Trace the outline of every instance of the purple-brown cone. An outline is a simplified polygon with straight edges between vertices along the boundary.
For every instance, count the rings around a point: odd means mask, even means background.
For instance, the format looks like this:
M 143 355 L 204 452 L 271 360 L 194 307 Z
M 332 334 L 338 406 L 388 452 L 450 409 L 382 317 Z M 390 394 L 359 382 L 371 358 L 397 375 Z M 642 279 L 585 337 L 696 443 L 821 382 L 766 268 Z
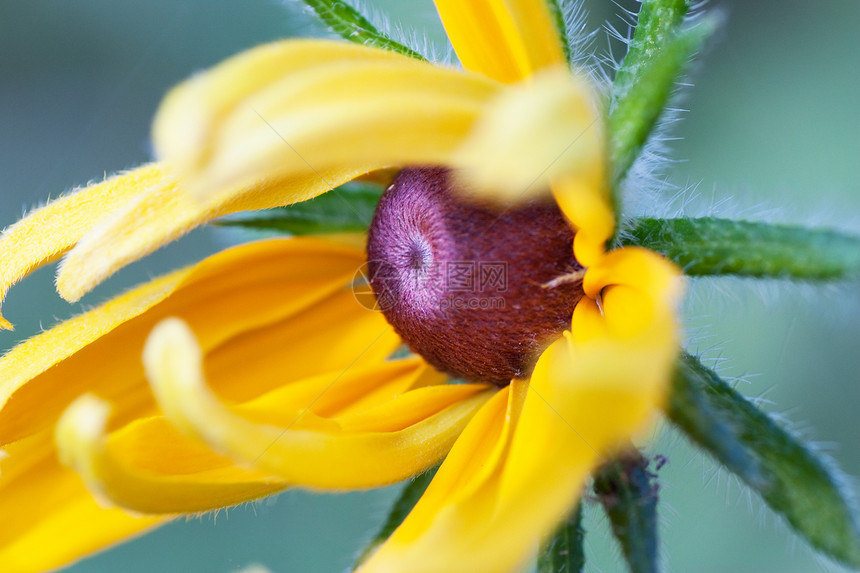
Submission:
M 452 192 L 446 168 L 413 168 L 403 170 L 382 196 L 369 231 L 368 264 L 371 286 L 387 319 L 411 349 L 439 369 L 457 378 L 506 385 L 512 378 L 529 376 L 539 353 L 569 325 L 573 308 L 582 295 L 580 284 L 562 284 L 550 289 L 542 286 L 558 277 L 581 268 L 572 255 L 573 232 L 552 200 L 522 205 L 504 211 L 471 203 Z

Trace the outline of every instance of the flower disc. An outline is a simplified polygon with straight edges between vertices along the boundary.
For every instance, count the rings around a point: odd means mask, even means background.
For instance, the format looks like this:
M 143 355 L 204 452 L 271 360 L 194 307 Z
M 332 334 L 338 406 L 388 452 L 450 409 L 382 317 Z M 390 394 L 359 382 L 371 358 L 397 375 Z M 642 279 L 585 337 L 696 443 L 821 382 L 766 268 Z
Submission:
M 532 202 L 505 209 L 473 203 L 453 188 L 449 171 L 443 168 L 413 168 L 403 170 L 382 196 L 369 231 L 368 264 L 371 286 L 387 319 L 413 351 L 423 356 L 431 365 L 455 377 L 504 385 L 514 378 L 529 376 L 539 353 L 569 325 L 573 309 L 582 294 L 580 283 L 546 284 L 580 268 L 572 252 L 573 232 L 552 199 Z

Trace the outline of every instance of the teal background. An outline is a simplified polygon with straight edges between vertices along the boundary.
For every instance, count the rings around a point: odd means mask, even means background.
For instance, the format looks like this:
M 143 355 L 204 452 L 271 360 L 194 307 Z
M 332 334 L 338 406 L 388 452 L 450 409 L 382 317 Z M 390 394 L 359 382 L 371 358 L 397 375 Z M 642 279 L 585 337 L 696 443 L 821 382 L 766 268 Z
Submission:
M 159 99 L 172 84 L 244 48 L 281 37 L 322 33 L 296 2 L 249 0 L 154 0 L 146 2 L 3 0 L 0 4 L 0 229 L 12 223 L 27 209 L 71 188 L 149 159 L 148 126 Z M 860 4 L 852 0 L 811 2 L 801 0 L 745 2 L 713 2 L 727 11 L 728 24 L 693 75 L 694 86 L 680 101 L 683 121 L 671 130 L 670 157 L 681 161 L 666 165 L 669 183 L 687 191 L 665 208 L 675 191 L 667 187 L 645 206 L 662 214 L 715 212 L 719 214 L 836 227 L 860 234 L 860 77 L 858 71 Z M 860 292 L 857 282 L 826 287 L 716 279 L 691 285 L 686 308 L 688 335 L 707 356 L 727 358 L 721 372 L 749 380 L 739 386 L 746 395 L 766 399 L 765 408 L 782 415 L 824 446 L 851 476 L 860 473 L 857 413 L 860 403 Z M 71 568 L 75 572 L 227 572 L 258 562 L 275 571 L 306 573 L 344 571 L 366 537 L 376 528 L 396 490 L 385 490 L 325 496 L 293 491 L 255 504 L 175 523 Z M 838 571 L 815 556 L 735 481 L 670 431 L 651 448 L 667 454 L 671 462 L 661 472 L 661 534 L 667 572 Z M 158 273 L 194 261 L 221 248 L 225 240 L 210 229 L 203 229 L 124 270 L 75 306 L 58 299 L 51 286 L 53 267 L 42 269 L 11 291 L 2 309 L 18 330 L 0 334 L 0 349 Z M 623 571 L 599 510 L 588 511 L 588 572 Z M 390 10 L 394 20 L 442 42 L 443 36 L 430 1 L 373 2 Z M 608 20 L 620 25 L 613 2 L 589 2 L 591 29 Z M 600 50 L 607 43 L 601 33 L 596 42 Z

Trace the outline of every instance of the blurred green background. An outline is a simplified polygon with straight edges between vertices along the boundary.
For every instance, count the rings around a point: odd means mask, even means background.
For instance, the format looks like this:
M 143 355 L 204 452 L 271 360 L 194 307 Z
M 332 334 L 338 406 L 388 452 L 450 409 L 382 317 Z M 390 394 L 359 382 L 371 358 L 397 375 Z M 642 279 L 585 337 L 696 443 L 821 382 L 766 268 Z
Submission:
M 25 210 L 76 186 L 149 159 L 148 124 L 162 94 L 174 83 L 242 49 L 280 37 L 323 33 L 297 3 L 254 0 L 151 0 L 147 2 L 1 0 L 0 19 L 0 229 L 14 222 Z M 686 191 L 668 207 L 661 207 L 675 192 L 668 188 L 651 207 L 664 214 L 704 212 L 834 227 L 860 233 L 860 80 L 858 71 L 860 4 L 853 0 L 814 2 L 795 0 L 747 2 L 713 1 L 728 14 L 728 24 L 693 75 L 694 86 L 681 101 L 683 121 L 674 128 L 666 181 Z M 721 279 L 691 285 L 687 306 L 687 324 L 693 347 L 727 359 L 722 374 L 748 378 L 739 388 L 747 395 L 766 399 L 765 407 L 786 417 L 833 455 L 850 476 L 860 474 L 860 289 L 856 283 L 824 287 Z M 251 505 L 176 523 L 75 566 L 73 572 L 227 572 L 258 562 L 278 572 L 333 572 L 345 570 L 364 539 L 377 528 L 396 489 L 335 496 L 291 492 Z M 815 556 L 735 481 L 671 432 L 664 432 L 652 449 L 666 454 L 671 462 L 660 472 L 662 538 L 667 572 L 838 571 Z M 53 267 L 41 270 L 9 293 L 3 312 L 19 328 L 13 333 L 0 333 L 0 349 L 156 274 L 196 260 L 223 247 L 225 238 L 204 228 L 123 271 L 77 305 L 66 305 L 52 290 Z M 442 43 L 443 36 L 430 0 L 379 0 L 371 5 L 389 10 L 393 21 Z M 588 511 L 588 572 L 623 571 L 600 513 Z M 590 30 L 609 21 L 623 28 L 613 1 L 588 1 Z M 600 32 L 595 45 L 605 51 L 606 37 Z

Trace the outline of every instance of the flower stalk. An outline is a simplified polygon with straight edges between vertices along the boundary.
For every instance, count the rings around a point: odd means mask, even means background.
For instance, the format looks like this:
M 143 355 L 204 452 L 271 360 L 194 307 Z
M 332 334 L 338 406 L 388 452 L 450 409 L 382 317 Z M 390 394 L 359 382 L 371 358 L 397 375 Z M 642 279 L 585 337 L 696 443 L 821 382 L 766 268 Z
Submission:
M 641 454 L 634 451 L 622 456 L 606 465 L 595 478 L 593 488 L 609 518 L 614 534 L 619 543 L 631 573 L 656 573 L 660 570 L 657 519 L 658 486 L 656 482 L 656 474 L 649 471 L 650 461 Z

